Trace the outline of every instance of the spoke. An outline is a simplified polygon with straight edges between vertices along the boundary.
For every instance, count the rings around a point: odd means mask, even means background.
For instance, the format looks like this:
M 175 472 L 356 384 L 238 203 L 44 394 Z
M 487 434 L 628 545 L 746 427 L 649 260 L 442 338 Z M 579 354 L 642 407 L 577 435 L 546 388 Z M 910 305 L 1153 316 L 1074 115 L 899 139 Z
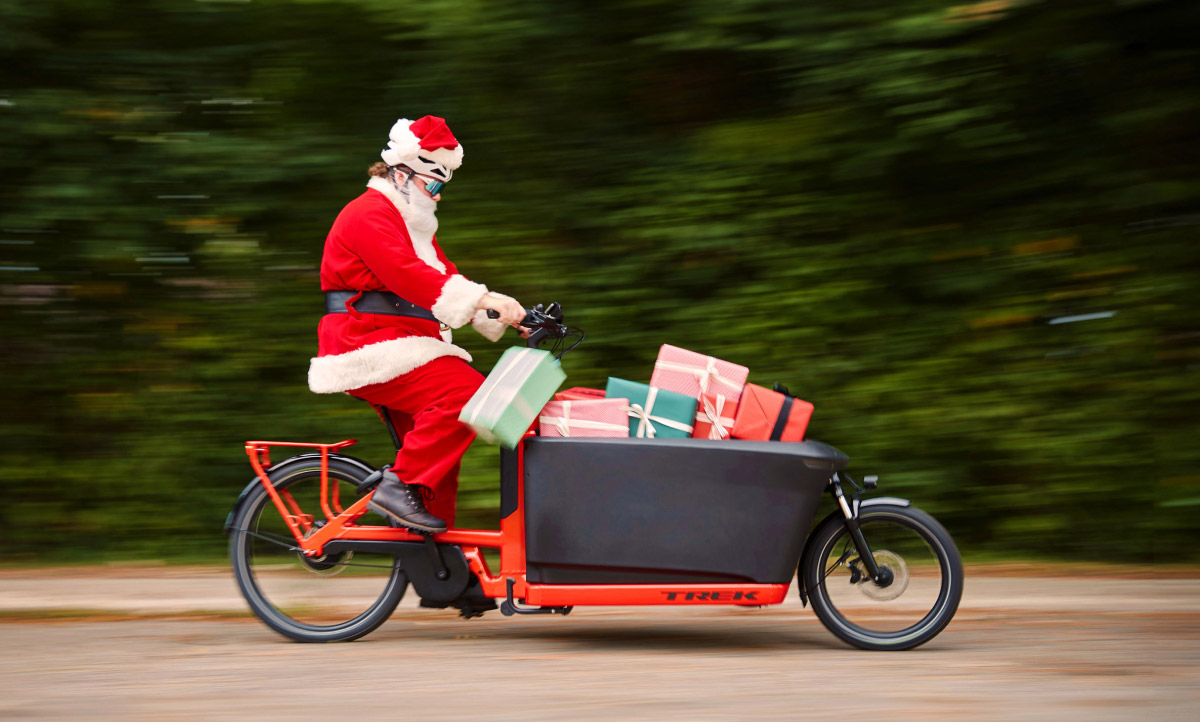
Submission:
M 291 551 L 300 551 L 300 548 L 296 546 L 294 540 L 254 531 L 246 529 L 239 529 L 235 532 L 259 538 L 285 548 Z

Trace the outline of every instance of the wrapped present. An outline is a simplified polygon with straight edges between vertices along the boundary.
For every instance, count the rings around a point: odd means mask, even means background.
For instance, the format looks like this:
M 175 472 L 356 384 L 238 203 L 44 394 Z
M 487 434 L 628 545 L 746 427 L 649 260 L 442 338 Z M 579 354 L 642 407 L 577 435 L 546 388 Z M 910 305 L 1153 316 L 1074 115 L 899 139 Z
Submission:
M 726 397 L 720 394 L 706 393 L 699 400 L 695 420 L 693 438 L 704 438 L 716 440 L 729 438 L 734 425 L 738 403 L 731 401 Z
M 553 397 L 555 401 L 595 400 L 605 398 L 605 393 L 603 390 L 584 387 L 574 387 L 555 393 Z
M 797 441 L 802 441 L 814 408 L 812 404 L 783 393 L 752 384 L 747 384 L 739 404 L 731 434 L 735 439 Z
M 541 412 L 539 434 L 545 437 L 629 437 L 629 426 L 627 412 L 630 400 L 622 398 L 579 400 L 550 401 Z
M 460 413 L 459 420 L 471 428 L 485 441 L 515 448 L 543 407 L 566 378 L 557 359 L 548 350 L 514 347 L 506 350 L 485 380 Z
M 663 345 L 660 350 L 651 379 L 650 385 L 662 389 L 684 394 L 699 399 L 703 393 L 721 394 L 731 401 L 738 402 L 749 374 L 749 368 L 669 345 Z
M 643 438 L 686 438 L 691 436 L 694 429 L 692 424 L 696 412 L 697 400 L 692 397 L 666 390 L 617 378 L 609 378 L 606 388 L 606 396 L 610 398 L 627 398 L 630 402 L 628 408 L 628 436 Z

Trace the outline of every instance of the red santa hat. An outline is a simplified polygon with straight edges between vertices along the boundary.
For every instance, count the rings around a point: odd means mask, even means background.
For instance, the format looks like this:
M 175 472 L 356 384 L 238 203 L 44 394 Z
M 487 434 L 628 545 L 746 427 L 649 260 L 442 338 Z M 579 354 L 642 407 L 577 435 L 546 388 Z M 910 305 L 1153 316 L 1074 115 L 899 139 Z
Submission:
M 427 115 L 415 121 L 400 118 L 390 130 L 388 147 L 381 152 L 382 159 L 390 166 L 405 165 L 420 173 L 448 180 L 452 174 L 462 163 L 463 149 L 451 132 L 443 118 Z

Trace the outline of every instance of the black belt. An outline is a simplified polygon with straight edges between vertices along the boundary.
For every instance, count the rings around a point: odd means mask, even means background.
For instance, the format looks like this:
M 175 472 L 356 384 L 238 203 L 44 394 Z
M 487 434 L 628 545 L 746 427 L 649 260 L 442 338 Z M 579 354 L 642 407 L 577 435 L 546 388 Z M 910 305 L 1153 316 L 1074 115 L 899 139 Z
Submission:
M 393 293 L 384 291 L 365 291 L 352 305 L 356 312 L 410 317 L 439 322 L 430 310 L 412 303 Z M 325 292 L 325 313 L 348 313 L 345 303 L 359 293 L 358 291 L 339 290 Z

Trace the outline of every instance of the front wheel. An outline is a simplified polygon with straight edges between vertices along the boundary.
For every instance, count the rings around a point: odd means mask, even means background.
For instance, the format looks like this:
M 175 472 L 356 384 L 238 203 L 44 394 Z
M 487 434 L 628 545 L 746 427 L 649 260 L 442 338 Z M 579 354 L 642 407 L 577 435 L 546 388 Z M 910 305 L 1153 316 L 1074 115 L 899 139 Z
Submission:
M 884 579 L 881 585 L 870 578 L 840 515 L 827 519 L 813 535 L 802 561 L 803 582 L 819 619 L 833 634 L 853 646 L 873 650 L 908 650 L 931 640 L 947 625 L 955 613 L 962 595 L 964 577 L 960 555 L 949 533 L 931 515 L 912 507 L 892 503 L 862 507 L 858 522 Z

